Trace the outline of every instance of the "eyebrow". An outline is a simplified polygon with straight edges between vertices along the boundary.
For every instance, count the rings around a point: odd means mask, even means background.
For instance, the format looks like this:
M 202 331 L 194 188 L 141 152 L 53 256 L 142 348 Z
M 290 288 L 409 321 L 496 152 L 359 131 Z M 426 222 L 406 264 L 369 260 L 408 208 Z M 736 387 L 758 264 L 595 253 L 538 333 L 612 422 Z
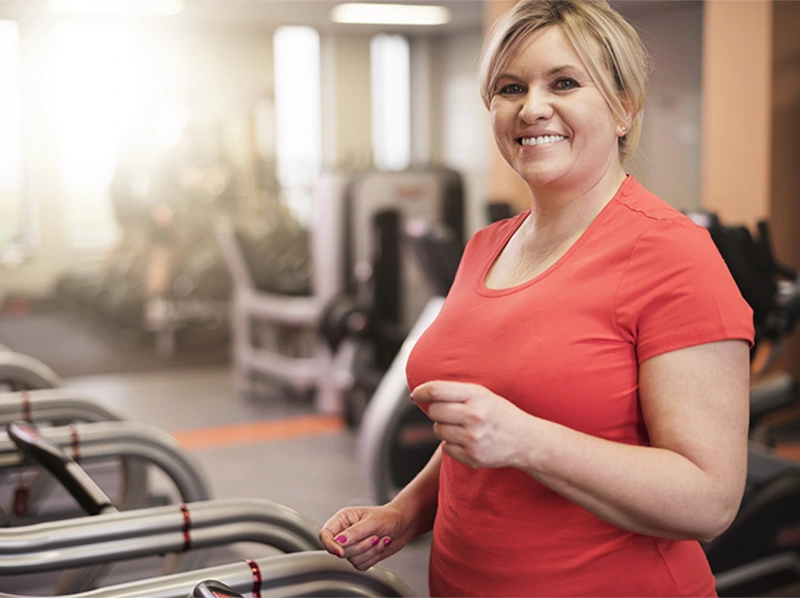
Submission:
M 560 73 L 566 71 L 573 71 L 582 73 L 584 71 L 576 66 L 567 64 L 568 65 L 562 65 L 551 68 L 546 73 L 547 76 L 552 76 Z M 503 72 L 498 75 L 496 79 L 498 81 L 505 78 L 516 80 L 522 79 L 519 76 L 511 74 L 507 72 Z

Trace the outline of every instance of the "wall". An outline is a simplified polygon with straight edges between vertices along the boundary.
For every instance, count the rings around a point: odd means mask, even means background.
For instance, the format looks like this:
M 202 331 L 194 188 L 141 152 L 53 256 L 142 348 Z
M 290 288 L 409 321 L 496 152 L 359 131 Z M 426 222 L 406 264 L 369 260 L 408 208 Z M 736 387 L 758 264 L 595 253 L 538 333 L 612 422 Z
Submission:
M 774 18 L 772 77 L 771 137 L 770 184 L 771 191 L 770 206 L 770 224 L 774 239 L 775 250 L 779 261 L 800 269 L 800 236 L 797 231 L 800 226 L 800 148 L 800 37 L 797 33 L 800 29 L 800 2 L 773 2 Z M 800 341 L 795 333 L 787 347 L 785 366 L 796 376 L 800 376 Z
M 635 16 L 632 20 L 651 56 L 653 65 L 648 96 L 644 111 L 643 131 L 636 163 L 630 165 L 630 170 L 647 188 L 678 209 L 697 209 L 700 205 L 701 157 L 700 131 L 701 121 L 701 71 L 702 39 L 702 5 L 697 2 L 680 2 L 677 9 L 650 15 Z
M 704 5 L 703 48 L 702 203 L 705 208 L 718 213 L 726 222 L 751 224 L 768 214 L 771 181 L 769 171 L 771 149 L 770 138 L 772 78 L 772 17 L 773 3 L 760 0 L 742 0 L 733 2 L 708 1 Z

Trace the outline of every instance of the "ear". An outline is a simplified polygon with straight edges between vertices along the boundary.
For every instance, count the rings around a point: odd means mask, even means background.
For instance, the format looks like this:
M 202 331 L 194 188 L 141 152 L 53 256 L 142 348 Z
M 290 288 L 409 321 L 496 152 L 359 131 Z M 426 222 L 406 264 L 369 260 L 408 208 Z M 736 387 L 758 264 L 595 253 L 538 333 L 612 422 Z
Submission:
M 632 124 L 634 116 L 633 111 L 633 103 L 628 95 L 624 95 L 620 98 L 625 115 L 625 122 L 619 123 L 617 127 L 617 136 L 622 137 L 626 135 Z

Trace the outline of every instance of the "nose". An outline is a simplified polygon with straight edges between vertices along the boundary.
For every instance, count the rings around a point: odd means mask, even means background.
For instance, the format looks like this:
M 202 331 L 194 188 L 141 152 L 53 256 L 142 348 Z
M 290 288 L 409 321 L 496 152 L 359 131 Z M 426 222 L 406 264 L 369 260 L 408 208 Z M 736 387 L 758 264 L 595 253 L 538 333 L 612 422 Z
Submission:
M 540 119 L 548 120 L 553 114 L 553 107 L 547 94 L 541 90 L 531 87 L 524 98 L 519 115 L 522 120 L 528 124 L 532 124 Z

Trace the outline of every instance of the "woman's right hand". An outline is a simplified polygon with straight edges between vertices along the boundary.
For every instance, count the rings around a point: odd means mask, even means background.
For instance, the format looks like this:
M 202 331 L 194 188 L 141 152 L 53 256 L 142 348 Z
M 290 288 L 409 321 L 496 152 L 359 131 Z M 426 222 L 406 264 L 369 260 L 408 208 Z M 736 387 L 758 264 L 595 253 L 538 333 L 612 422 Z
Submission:
M 364 571 L 400 550 L 411 538 L 411 523 L 402 511 L 389 505 L 384 506 L 348 507 L 340 510 L 324 524 L 319 537 L 328 552 L 337 556 L 348 559 L 357 570 Z

